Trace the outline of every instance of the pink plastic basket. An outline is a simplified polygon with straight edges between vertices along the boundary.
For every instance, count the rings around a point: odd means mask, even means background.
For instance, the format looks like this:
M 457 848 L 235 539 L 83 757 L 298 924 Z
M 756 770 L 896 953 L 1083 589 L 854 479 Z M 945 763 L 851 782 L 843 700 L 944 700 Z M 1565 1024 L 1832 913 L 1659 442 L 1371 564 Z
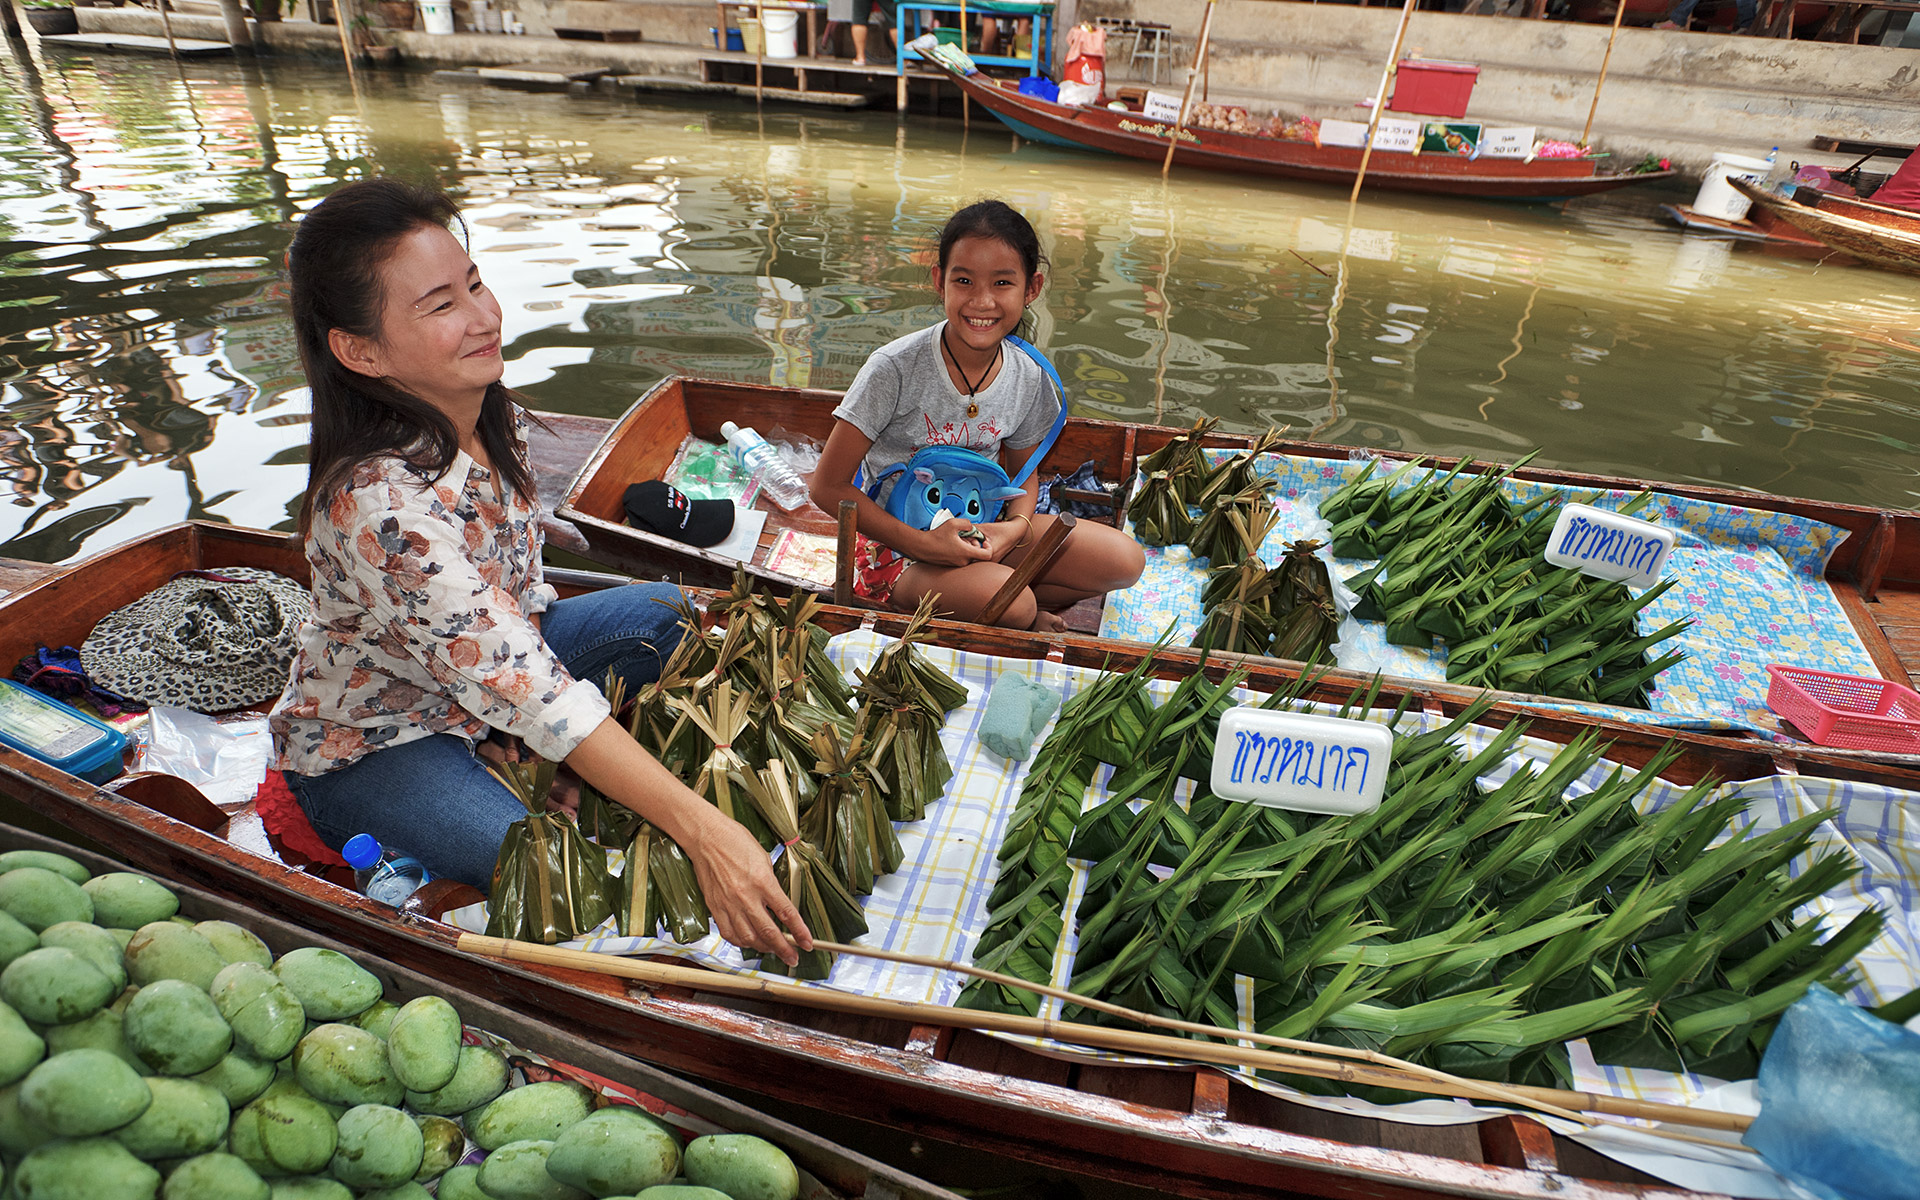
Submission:
M 1766 701 L 1772 712 L 1789 721 L 1812 742 L 1827 746 L 1907 754 L 1920 753 L 1920 695 L 1900 684 L 1880 679 L 1831 673 L 1773 663 L 1766 668 L 1771 679 Z

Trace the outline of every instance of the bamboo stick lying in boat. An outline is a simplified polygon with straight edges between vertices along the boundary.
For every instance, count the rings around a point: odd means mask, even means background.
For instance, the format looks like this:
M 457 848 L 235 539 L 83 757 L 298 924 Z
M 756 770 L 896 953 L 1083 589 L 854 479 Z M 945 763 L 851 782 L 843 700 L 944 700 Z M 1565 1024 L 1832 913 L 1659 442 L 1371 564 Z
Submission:
M 1641 1100 L 1556 1089 L 1492 1084 L 1428 1071 L 1218 1043 L 1048 1019 L 865 996 L 776 980 L 465 933 L 456 942 L 462 951 L 505 960 L 527 962 L 699 991 L 759 996 L 856 1015 L 1041 1038 L 1102 1050 L 1252 1069 L 1260 1068 L 1356 1085 L 1374 1086 L 1529 1107 L 1579 1121 L 1578 1111 L 1741 1133 L 1751 1121 L 1750 1117 Z M 885 957 L 862 949 L 815 941 L 821 948 Z M 1342 1048 L 1300 1042 L 1323 1054 L 1339 1054 Z M 1238 1031 L 1214 1030 L 1217 1035 L 1245 1039 Z M 947 969 L 973 970 L 929 959 Z M 1096 1001 L 1076 997 L 1073 1002 L 1095 1005 Z M 1716 1140 L 1717 1147 L 1740 1149 Z

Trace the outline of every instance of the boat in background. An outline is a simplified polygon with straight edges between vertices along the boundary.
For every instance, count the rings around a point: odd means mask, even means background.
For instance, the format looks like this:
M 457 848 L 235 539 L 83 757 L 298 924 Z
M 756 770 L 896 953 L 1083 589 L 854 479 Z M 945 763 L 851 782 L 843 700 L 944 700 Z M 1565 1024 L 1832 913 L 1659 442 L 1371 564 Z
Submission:
M 223 813 L 181 779 L 133 774 L 101 788 L 0 746 L 0 792 L 155 875 L 201 888 L 250 912 L 269 913 L 503 1006 L 543 1025 L 564 1028 L 608 1051 L 755 1096 L 754 1104 L 798 1105 L 1032 1163 L 1199 1197 L 1286 1200 L 1305 1195 L 1354 1200 L 1451 1196 L 1509 1200 L 1658 1200 L 1691 1196 L 1566 1139 L 1526 1115 L 1502 1115 L 1462 1125 L 1410 1125 L 1300 1104 L 1204 1066 L 1091 1061 L 1041 1051 L 965 1028 L 965 1010 L 917 1009 L 913 1020 L 848 1016 L 791 1004 L 667 988 L 648 990 L 604 975 L 479 957 L 458 948 L 459 931 L 434 919 L 450 901 L 425 889 L 397 911 L 282 860 L 250 808 Z M 298 542 L 289 536 L 196 521 L 161 530 L 67 568 L 1 562 L 0 654 L 17 658 L 38 643 L 80 644 L 98 619 L 182 571 L 254 566 L 308 578 Z M 1814 774 L 1920 791 L 1920 769 L 1834 758 L 1816 749 L 1726 745 L 1723 740 L 1496 706 L 1481 719 L 1489 728 L 1526 718 L 1532 735 L 1561 744 L 1595 730 L 1612 743 L 1611 758 L 1638 767 L 1674 740 L 1680 752 L 1662 774 L 1674 782 Z M 1039 635 L 936 620 L 934 640 L 957 650 L 1113 669 L 1131 668 L 1150 649 L 1067 635 Z M 903 632 L 908 616 L 828 606 L 818 620 L 832 634 L 869 627 L 886 636 Z M 1453 714 L 1456 701 L 1441 691 L 1387 684 L 1376 702 Z M 1270 660 L 1246 660 L 1247 687 L 1267 692 L 1296 682 L 1300 668 Z M 1151 670 L 1167 680 L 1227 667 L 1190 650 L 1169 650 Z M 1307 687 L 1306 698 L 1339 703 L 1350 693 L 1346 683 L 1323 679 Z M 556 570 L 549 576 L 566 589 L 623 582 L 609 576 L 577 577 Z
M 1758 187 L 1742 179 L 1730 178 L 1728 182 L 1769 216 L 1796 229 L 1828 247 L 1850 255 L 1870 265 L 1910 274 L 1920 274 L 1920 212 L 1817 192 L 1806 203 L 1798 190 L 1791 199 Z
M 1445 152 L 1401 153 L 1376 150 L 1366 165 L 1366 185 L 1374 188 L 1485 199 L 1544 201 L 1565 199 L 1673 177 L 1673 171 L 1601 172 L 1597 158 L 1515 158 L 1475 157 Z M 965 75 L 934 59 L 966 97 L 978 103 L 1023 137 L 1050 144 L 1161 162 L 1175 133 L 1173 124 L 1132 111 L 1064 105 L 1019 92 L 1012 84 L 980 74 Z M 1361 168 L 1363 149 L 1217 130 L 1189 123 L 1179 129 L 1175 162 L 1179 165 L 1350 187 Z

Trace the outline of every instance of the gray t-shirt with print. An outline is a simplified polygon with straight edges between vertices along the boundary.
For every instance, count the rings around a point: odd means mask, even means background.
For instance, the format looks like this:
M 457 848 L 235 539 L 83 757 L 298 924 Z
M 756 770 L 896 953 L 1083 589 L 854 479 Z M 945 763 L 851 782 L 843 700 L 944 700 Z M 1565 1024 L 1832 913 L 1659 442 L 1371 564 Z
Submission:
M 898 339 L 873 352 L 834 413 L 873 441 L 863 461 L 864 485 L 928 445 L 954 445 L 976 450 L 998 461 L 1002 445 L 1031 450 L 1047 435 L 1059 412 L 1059 400 L 1041 368 L 1031 357 L 1012 346 L 1004 346 L 1000 371 L 991 384 L 977 393 L 978 415 L 968 418 L 969 397 L 953 382 L 944 362 L 940 340 L 946 321 Z M 883 507 L 899 475 L 888 479 L 877 497 Z

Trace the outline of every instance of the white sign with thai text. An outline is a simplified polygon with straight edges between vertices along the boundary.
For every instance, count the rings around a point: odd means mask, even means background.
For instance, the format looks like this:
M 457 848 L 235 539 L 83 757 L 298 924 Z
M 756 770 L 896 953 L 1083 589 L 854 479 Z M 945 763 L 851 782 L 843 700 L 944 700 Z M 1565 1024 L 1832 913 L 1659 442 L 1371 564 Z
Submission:
M 1313 813 L 1352 814 L 1376 809 L 1383 796 L 1394 736 L 1386 726 L 1366 721 L 1240 706 L 1222 713 L 1216 736 L 1210 782 L 1213 793 L 1225 799 Z

